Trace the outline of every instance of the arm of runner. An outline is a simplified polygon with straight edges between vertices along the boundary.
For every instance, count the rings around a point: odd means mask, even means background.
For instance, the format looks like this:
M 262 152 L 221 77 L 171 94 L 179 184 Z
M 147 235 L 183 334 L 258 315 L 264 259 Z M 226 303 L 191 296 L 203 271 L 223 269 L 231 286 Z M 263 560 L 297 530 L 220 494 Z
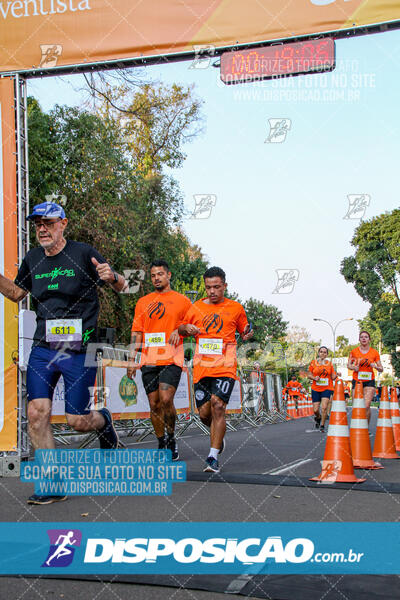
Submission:
M 307 377 L 312 381 L 317 381 L 319 380 L 319 376 L 315 377 L 310 370 L 307 373 Z
M 113 270 L 108 263 L 101 263 L 94 257 L 92 257 L 91 260 L 96 269 L 99 279 L 105 282 L 110 284 L 113 289 L 117 292 L 121 292 L 122 290 L 126 288 L 126 281 L 124 277 Z
M 357 359 L 356 360 L 350 352 L 347 368 L 350 370 L 357 371 L 359 371 L 359 367 Z
M 178 331 L 179 335 L 183 337 L 194 336 L 198 335 L 200 333 L 200 329 L 197 327 L 193 325 L 188 323 L 189 324 L 182 324 L 178 327 Z
M 252 338 L 254 334 L 254 331 L 249 323 L 247 323 L 241 335 L 242 340 L 245 341 L 246 341 Z
M 29 293 L 14 283 L 13 281 L 2 275 L 0 275 L 0 293 L 10 300 L 14 302 L 19 302 Z
M 369 363 L 372 368 L 374 368 L 379 372 L 383 372 L 383 367 L 380 360 L 378 360 L 374 362 Z
M 134 378 L 138 369 L 140 369 L 140 364 L 135 361 L 136 357 L 138 353 L 141 348 L 143 336 L 142 332 L 137 332 L 133 331 L 131 334 L 130 352 L 128 360 L 127 375 L 130 379 Z
M 237 330 L 241 336 L 242 341 L 246 341 L 252 338 L 254 334 L 251 323 L 249 323 L 243 306 L 240 305 L 240 310 L 237 319 L 236 324 Z
M 172 332 L 169 338 L 168 343 L 175 346 L 178 346 L 180 342 L 180 336 L 178 330 L 178 328 L 173 331 Z

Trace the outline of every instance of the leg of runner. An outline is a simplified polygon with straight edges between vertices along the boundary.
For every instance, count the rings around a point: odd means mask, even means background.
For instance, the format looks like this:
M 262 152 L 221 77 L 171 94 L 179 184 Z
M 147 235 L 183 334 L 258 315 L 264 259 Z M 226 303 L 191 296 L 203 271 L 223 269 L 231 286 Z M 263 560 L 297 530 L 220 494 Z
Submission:
M 216 396 L 211 396 L 211 400 L 207 401 L 198 408 L 201 421 L 210 428 L 210 450 L 208 456 L 206 460 L 206 466 L 204 469 L 205 472 L 210 472 L 219 473 L 219 467 L 217 457 L 219 452 L 219 448 L 221 448 L 222 442 L 220 446 L 213 446 L 213 443 L 215 443 L 215 432 L 213 437 L 214 426 L 213 413 L 211 405 L 213 398 L 216 398 Z
M 315 423 L 315 427 L 318 429 L 320 425 L 321 420 L 320 407 L 321 402 L 313 402 L 314 417 Z
M 210 434 L 211 448 L 217 449 L 217 454 L 222 446 L 224 437 L 226 432 L 226 420 L 225 415 L 226 407 L 226 403 L 217 396 L 212 394 L 211 399 L 211 423 Z
M 60 363 L 58 368 L 63 376 L 65 388 L 65 412 L 68 424 L 76 430 L 81 432 L 96 431 L 98 435 L 101 449 L 117 449 L 119 444 L 118 436 L 113 424 L 112 416 L 109 410 L 105 407 L 99 410 L 92 410 L 91 390 L 93 391 L 97 371 L 96 367 L 85 367 L 85 354 L 72 354 Z
M 375 387 L 369 386 L 365 386 L 364 384 L 363 391 L 366 408 L 366 412 L 368 421 L 368 423 L 370 422 L 371 414 L 371 408 L 370 410 L 371 403 L 375 395 Z
M 323 397 L 321 401 L 321 413 L 322 413 L 321 417 L 320 430 L 323 431 L 325 430 L 325 422 L 327 418 L 328 411 L 329 405 L 331 402 L 330 397 Z
M 320 408 L 321 402 L 321 392 L 312 389 L 311 391 L 311 395 L 313 404 L 314 415 L 315 425 L 316 429 L 319 429 L 321 420 Z
M 166 447 L 172 451 L 172 460 L 174 461 L 179 459 L 179 454 L 177 444 L 174 436 L 176 419 L 176 410 L 173 402 L 176 388 L 166 383 L 160 383 L 159 390 L 159 395 L 160 403 L 162 407 L 164 422 L 167 434 Z
M 148 393 L 148 397 L 150 408 L 150 416 L 154 431 L 159 443 L 158 448 L 163 450 L 165 447 L 165 428 L 163 407 L 161 401 L 160 402 L 159 390 Z
M 327 407 L 327 412 L 326 419 L 328 419 L 330 418 L 332 403 L 332 399 L 333 395 L 331 394 L 328 400 Z
M 49 449 L 55 449 L 55 442 L 50 422 L 52 402 L 49 398 L 36 398 L 28 402 L 28 420 L 29 434 L 34 448 Z
M 66 417 L 68 425 L 77 431 L 84 432 L 92 431 L 94 430 L 99 431 L 103 429 L 106 425 L 107 421 L 104 415 L 100 412 L 96 410 L 97 411 L 92 411 L 88 414 L 81 415 L 71 414 L 66 413 Z
M 208 401 L 199 408 L 199 415 L 201 420 L 207 427 L 211 427 L 212 420 L 211 415 L 211 403 L 212 402 Z

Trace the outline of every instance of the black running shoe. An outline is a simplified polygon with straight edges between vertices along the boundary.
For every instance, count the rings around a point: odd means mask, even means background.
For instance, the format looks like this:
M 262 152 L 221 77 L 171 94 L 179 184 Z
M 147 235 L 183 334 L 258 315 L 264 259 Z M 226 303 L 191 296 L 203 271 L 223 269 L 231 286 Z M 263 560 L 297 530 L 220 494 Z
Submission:
M 102 414 L 106 421 L 105 425 L 102 429 L 97 432 L 98 434 L 101 449 L 117 449 L 119 442 L 118 436 L 113 424 L 112 416 L 110 412 L 107 408 L 103 408 L 98 411 Z
M 177 461 L 179 458 L 179 453 L 177 443 L 175 438 L 173 437 L 168 437 L 166 447 L 167 449 L 171 450 L 172 454 L 172 461 Z
M 28 498 L 27 503 L 33 505 L 45 505 L 57 502 L 65 501 L 67 498 L 67 496 L 48 496 L 42 495 L 34 494 Z
M 324 425 L 321 425 L 320 427 L 320 431 L 323 432 L 325 432 L 325 428 Z
M 219 473 L 220 472 L 219 465 L 217 459 L 216 459 L 211 456 L 209 456 L 206 460 L 205 468 L 202 470 L 205 472 Z
M 318 430 L 320 427 L 321 418 L 314 417 L 315 422 L 315 426 Z

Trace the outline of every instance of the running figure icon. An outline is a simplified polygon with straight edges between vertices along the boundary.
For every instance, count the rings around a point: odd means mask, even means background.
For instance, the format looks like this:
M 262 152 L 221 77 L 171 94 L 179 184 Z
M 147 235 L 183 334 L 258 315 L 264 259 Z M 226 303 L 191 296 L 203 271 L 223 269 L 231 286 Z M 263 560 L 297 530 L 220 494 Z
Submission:
M 79 541 L 72 539 L 74 535 L 74 531 L 70 531 L 65 535 L 61 534 L 57 539 L 55 543 L 57 547 L 55 551 L 48 559 L 45 564 L 50 567 L 50 563 L 53 559 L 58 558 L 72 554 L 72 550 L 66 546 L 72 546 Z

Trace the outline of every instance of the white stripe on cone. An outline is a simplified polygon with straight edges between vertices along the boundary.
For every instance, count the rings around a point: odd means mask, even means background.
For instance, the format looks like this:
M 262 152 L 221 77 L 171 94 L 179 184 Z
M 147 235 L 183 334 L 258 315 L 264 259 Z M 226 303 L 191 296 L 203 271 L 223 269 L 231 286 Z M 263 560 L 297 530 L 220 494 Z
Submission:
M 349 429 L 347 425 L 339 425 L 329 424 L 328 432 L 328 436 L 345 437 L 349 437 Z
M 353 408 L 365 408 L 365 402 L 364 398 L 354 398 L 352 404 Z
M 392 428 L 392 421 L 389 417 L 389 419 L 385 418 L 379 418 L 377 423 L 377 427 L 387 427 Z
M 351 421 L 350 428 L 364 429 L 368 429 L 368 424 L 366 419 L 360 419 L 352 418 Z

